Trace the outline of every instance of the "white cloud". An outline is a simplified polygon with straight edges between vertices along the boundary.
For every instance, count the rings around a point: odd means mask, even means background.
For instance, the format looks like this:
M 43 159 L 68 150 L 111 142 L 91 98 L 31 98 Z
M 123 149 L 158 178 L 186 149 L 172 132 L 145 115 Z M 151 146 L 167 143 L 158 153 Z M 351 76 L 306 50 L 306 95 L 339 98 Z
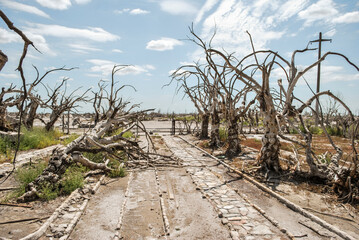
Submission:
M 44 7 L 45 7 L 58 10 L 64 10 L 68 9 L 71 5 L 71 1 L 69 0 L 36 0 L 38 3 Z
M 332 29 L 327 32 L 323 34 L 325 35 L 323 36 L 329 37 L 333 37 L 336 33 L 337 32 L 336 29 Z
M 45 38 L 42 36 L 38 34 L 31 32 L 32 31 L 29 32 L 25 30 L 24 33 L 34 44 L 37 49 L 41 52 L 49 55 L 54 56 L 57 54 L 52 50 L 51 50 L 47 43 Z M 0 43 L 4 44 L 8 43 L 17 42 L 23 42 L 21 38 L 15 33 L 14 33 L 2 28 L 0 28 Z M 30 50 L 32 49 L 31 47 Z
M 130 13 L 132 15 L 141 15 L 151 13 L 149 11 L 140 9 L 138 8 L 131 10 Z
M 118 10 L 113 11 L 117 14 L 129 13 L 131 15 L 144 15 L 150 13 L 149 11 L 138 8 L 134 9 L 124 8 L 126 9 Z
M 90 68 L 91 72 L 98 72 L 102 74 L 102 76 L 109 76 L 111 73 L 114 66 L 115 65 L 119 65 L 119 64 L 112 61 L 99 59 L 90 59 L 86 61 L 89 62 L 95 65 Z M 154 70 L 155 68 L 154 66 L 150 65 L 138 66 L 140 65 L 130 65 L 117 72 L 118 75 L 137 75 L 143 73 L 148 73 L 149 70 Z
M 280 8 L 280 4 L 271 4 L 270 1 L 264 1 L 260 4 L 246 1 L 222 0 L 217 9 L 206 18 L 203 22 L 202 32 L 200 33 L 200 37 L 204 40 L 208 42 L 216 29 L 216 34 L 211 45 L 216 48 L 223 48 L 230 52 L 235 52 L 238 54 L 248 54 L 251 50 L 249 38 L 245 31 L 251 32 L 256 49 L 262 49 L 266 47 L 268 41 L 281 38 L 285 33 L 285 31 L 274 31 L 272 26 L 279 19 L 276 15 L 276 11 Z M 272 25 L 267 24 L 268 19 L 271 15 L 269 14 L 273 12 L 272 19 Z M 195 52 L 192 59 L 196 61 L 196 59 L 198 52 Z M 262 9 L 259 11 L 255 11 L 258 9 Z
M 14 73 L 0 73 L 0 77 L 3 79 L 1 79 L 2 81 L 8 79 L 14 79 L 19 78 L 19 75 L 18 75 Z
M 130 11 L 132 9 L 126 8 L 125 9 L 119 10 L 115 10 L 113 11 L 117 14 L 120 14 L 125 13 Z
M 155 70 L 156 69 L 155 66 L 148 64 L 143 67 L 149 70 Z
M 175 46 L 179 45 L 183 45 L 183 42 L 180 41 L 176 39 L 170 38 L 162 38 L 159 40 L 151 40 L 151 41 L 147 43 L 146 49 L 158 51 L 172 50 Z
M 37 24 L 33 23 L 30 27 L 25 27 L 26 31 L 36 34 L 46 35 L 51 36 L 65 38 L 69 38 L 84 39 L 101 42 L 115 41 L 120 39 L 120 37 L 116 35 L 110 33 L 101 28 L 90 27 L 86 29 L 74 28 L 67 27 L 59 25 L 55 25 Z
M 113 49 L 112 52 L 121 53 L 123 53 L 123 51 L 119 49 Z
M 86 4 L 92 1 L 90 0 L 76 0 L 74 1 L 78 4 Z
M 182 0 L 164 0 L 160 2 L 161 11 L 162 10 L 171 14 L 176 15 L 189 15 L 196 14 L 198 10 L 197 11 L 197 7 L 193 5 L 193 2 L 186 1 Z
M 287 20 L 297 14 L 308 4 L 309 0 L 288 0 L 290 1 L 286 1 L 282 4 L 281 5 L 276 16 L 279 19 L 277 20 L 283 21 Z
M 197 15 L 195 19 L 194 23 L 197 23 L 201 21 L 203 17 L 204 14 L 209 11 L 217 4 L 219 0 L 207 0 L 206 2 L 200 10 Z
M 56 56 L 58 54 L 50 48 L 45 38 L 41 35 L 36 33 L 25 31 L 24 32 L 28 37 L 33 42 L 35 46 L 41 53 L 52 56 Z
M 73 44 L 69 44 L 69 45 L 73 50 L 74 52 L 83 53 L 87 53 L 91 51 L 99 51 L 102 49 L 96 48 L 95 48 L 86 44 L 75 43 Z
M 359 21 L 359 11 L 355 11 L 353 12 L 349 12 L 334 19 L 333 20 L 334 23 L 358 23 Z
M 33 6 L 28 5 L 21 3 L 13 1 L 5 0 L 0 0 L 0 2 L 3 6 L 20 11 L 29 13 L 37 15 L 42 17 L 49 18 L 50 18 L 50 16 L 41 10 Z
M 0 28 L 0 43 L 2 44 L 14 42 L 20 42 L 22 41 L 20 37 L 15 33 L 2 28 Z
M 306 9 L 298 13 L 299 18 L 305 20 L 305 26 L 310 26 L 313 22 L 321 20 L 322 21 L 328 21 L 338 14 L 339 13 L 337 9 L 336 8 L 335 3 L 331 0 L 320 0 L 316 3 L 312 4 Z

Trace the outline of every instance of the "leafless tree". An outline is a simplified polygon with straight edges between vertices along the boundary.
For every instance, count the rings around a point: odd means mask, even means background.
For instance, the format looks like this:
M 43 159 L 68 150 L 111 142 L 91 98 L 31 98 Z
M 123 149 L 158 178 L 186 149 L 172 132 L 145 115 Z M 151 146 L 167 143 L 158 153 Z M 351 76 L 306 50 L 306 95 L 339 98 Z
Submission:
M 119 93 L 118 89 L 123 89 L 123 86 L 116 86 L 114 75 L 123 68 L 115 65 L 112 72 L 112 82 L 109 90 L 100 87 L 99 91 L 108 92 L 107 97 L 103 97 L 102 105 L 99 107 L 103 110 L 103 114 L 99 119 L 94 127 L 82 135 L 62 149 L 56 149 L 53 153 L 47 167 L 41 175 L 26 187 L 26 193 L 17 199 L 19 202 L 30 201 L 37 198 L 39 189 L 44 182 L 52 184 L 57 183 L 70 164 L 75 162 L 83 165 L 93 170 L 98 169 L 107 172 L 115 170 L 107 166 L 107 162 L 99 163 L 92 162 L 81 153 L 87 152 L 96 153 L 102 152 L 119 161 L 124 162 L 123 153 L 128 157 L 126 164 L 132 164 L 137 160 L 147 160 L 148 165 L 155 164 L 158 159 L 152 157 L 151 153 L 147 152 L 139 146 L 139 141 L 135 139 L 125 138 L 123 134 L 136 127 L 143 129 L 146 134 L 144 126 L 140 120 L 149 110 L 137 112 L 131 111 L 138 105 L 131 105 L 129 102 L 123 101 Z M 101 94 L 97 94 L 99 97 Z
M 210 91 L 207 85 L 202 82 L 203 75 L 197 72 L 189 70 L 184 70 L 187 68 L 195 68 L 200 66 L 195 65 L 188 65 L 182 66 L 175 71 L 171 76 L 173 81 L 177 82 L 178 87 L 177 91 L 183 89 L 186 96 L 188 96 L 196 108 L 198 112 L 201 117 L 202 123 L 201 121 L 201 126 L 200 139 L 208 139 L 208 132 L 210 116 L 210 108 L 209 108 L 212 99 Z
M 333 52 L 326 52 L 320 59 L 308 66 L 303 71 L 298 71 L 295 62 L 295 57 L 297 53 L 302 53 L 313 49 L 306 48 L 302 50 L 297 50 L 293 52 L 291 61 L 287 61 L 276 52 L 269 50 L 262 50 L 256 51 L 250 34 L 248 33 L 252 46 L 253 52 L 244 57 L 238 61 L 233 55 L 224 53 L 218 50 L 212 49 L 207 50 L 222 57 L 230 68 L 236 73 L 239 80 L 257 94 L 257 99 L 259 103 L 262 116 L 263 114 L 264 134 L 262 141 L 262 146 L 259 159 L 263 166 L 269 170 L 280 171 L 279 156 L 279 149 L 280 143 L 278 137 L 283 118 L 287 118 L 296 115 L 293 103 L 294 99 L 294 88 L 303 75 L 323 61 L 330 55 L 334 55 L 342 57 L 351 65 L 358 69 L 353 63 L 342 54 Z M 274 67 L 279 67 L 283 72 L 289 84 L 286 89 L 280 84 L 280 90 L 283 94 L 282 104 L 283 108 L 280 110 L 276 108 L 275 100 L 270 90 L 270 79 L 271 73 Z M 307 104 L 312 103 L 313 99 L 317 99 L 320 95 L 330 95 L 326 90 L 315 95 Z M 257 71 L 261 73 L 256 75 Z
M 47 131 L 51 130 L 56 122 L 61 116 L 64 112 L 75 109 L 79 105 L 75 105 L 82 101 L 86 101 L 86 95 L 90 89 L 88 89 L 79 95 L 75 95 L 80 88 L 74 90 L 67 94 L 67 88 L 66 84 L 69 78 L 64 78 L 59 85 L 54 87 L 53 89 L 49 86 L 45 87 L 48 96 L 47 99 L 38 99 L 42 108 L 49 108 L 51 111 L 50 117 L 48 121 L 41 119 L 45 124 L 45 128 Z
M 16 89 L 16 87 L 12 85 L 7 89 L 3 87 L 0 94 L 0 130 L 3 131 L 9 131 L 13 130 L 16 125 L 16 120 L 11 121 L 7 113 L 7 108 L 13 107 L 16 106 L 21 103 L 22 99 L 19 97 L 22 92 L 21 90 Z

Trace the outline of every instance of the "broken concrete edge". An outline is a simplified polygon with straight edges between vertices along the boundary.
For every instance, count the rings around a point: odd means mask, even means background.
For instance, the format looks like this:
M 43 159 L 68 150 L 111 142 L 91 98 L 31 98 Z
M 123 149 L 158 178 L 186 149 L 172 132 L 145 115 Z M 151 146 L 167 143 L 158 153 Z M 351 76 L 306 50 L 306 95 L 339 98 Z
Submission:
M 255 209 L 264 217 L 268 220 L 283 233 L 287 235 L 290 239 L 294 240 L 296 237 L 286 229 L 281 226 L 275 219 L 270 216 L 262 209 L 257 205 L 253 203 L 244 195 L 238 191 L 234 190 L 238 194 L 249 204 Z
M 60 240 L 64 240 L 68 239 L 74 228 L 82 215 L 82 214 L 86 207 L 89 201 L 89 199 L 85 199 L 80 208 L 79 207 L 79 211 L 75 214 L 74 218 L 73 218 L 68 226 L 65 231 L 65 235 L 60 238 Z
M 242 198 L 251 206 L 256 210 L 265 218 L 272 223 L 272 225 L 276 227 L 290 239 L 294 240 L 295 239 L 294 235 L 280 225 L 275 219 L 271 217 L 262 209 L 257 205 L 251 202 L 248 198 L 248 197 L 238 191 L 239 190 L 234 189 L 230 186 L 227 187 L 231 189 L 234 191 Z M 207 198 L 210 199 L 203 189 L 201 189 L 202 194 Z M 232 226 L 230 223 L 230 221 L 232 220 L 228 219 L 228 223 L 227 223 L 230 227 L 232 232 L 233 231 L 234 231 Z M 218 213 L 221 214 L 219 210 L 215 205 L 216 204 L 211 204 L 216 208 Z M 209 171 L 213 173 L 213 172 L 210 168 L 206 167 Z
M 133 177 L 133 173 L 134 172 L 130 171 L 129 179 L 128 180 L 125 194 L 125 198 L 121 207 L 120 214 L 120 218 L 119 216 L 118 222 L 116 226 L 116 230 L 115 235 L 112 239 L 117 240 L 117 239 L 121 239 L 120 232 L 122 225 L 122 221 L 124 213 L 125 208 L 129 194 L 130 183 L 132 182 Z
M 80 189 L 78 188 L 69 195 L 66 199 L 54 212 L 42 226 L 36 231 L 20 239 L 21 240 L 36 240 L 43 236 L 50 225 L 52 223 L 56 220 L 60 212 L 68 206 L 72 200 L 76 198 L 76 195 L 80 194 Z M 85 199 L 83 203 L 79 209 L 79 211 L 74 217 L 66 230 L 66 234 L 61 239 L 68 239 L 77 222 L 81 216 L 86 207 L 88 203 L 89 199 Z M 91 192 L 94 194 L 97 190 L 99 187 L 101 182 L 104 179 L 105 175 L 103 175 L 98 181 L 94 187 L 93 187 Z
M 204 150 L 191 143 L 185 139 L 180 136 L 176 135 L 176 136 L 184 141 L 217 161 L 226 167 L 239 174 L 248 181 L 262 190 L 267 193 L 274 197 L 283 204 L 294 211 L 310 219 L 315 222 L 321 226 L 334 233 L 346 240 L 355 240 L 355 238 L 351 236 L 347 233 L 330 224 L 322 219 L 318 217 L 307 211 L 301 207 L 293 203 L 287 199 L 276 193 L 264 185 L 249 176 L 243 172 L 231 166 L 214 156 L 210 154 Z
M 158 194 L 160 199 L 160 203 L 162 215 L 163 220 L 164 224 L 164 227 L 165 235 L 170 235 L 170 229 L 169 220 L 168 220 L 165 206 L 163 196 L 162 198 L 162 193 L 161 193 L 159 180 L 157 168 L 155 168 L 156 184 L 158 192 Z
M 228 188 L 232 189 L 234 191 L 242 198 L 251 206 L 256 210 L 265 218 L 272 223 L 272 225 L 276 227 L 290 239 L 294 240 L 295 239 L 294 235 L 284 228 L 273 218 L 267 215 L 267 213 L 262 209 L 258 206 L 250 201 L 246 196 L 242 194 L 237 190 L 232 188 L 233 187 L 228 186 Z M 222 220 L 222 224 L 228 226 L 231 232 L 235 231 L 235 230 L 232 224 L 230 222 L 232 221 L 228 218 L 223 218 L 222 214 L 216 204 L 212 202 L 210 198 L 203 188 L 202 188 L 198 186 L 198 190 L 202 193 L 203 197 L 207 198 L 210 203 L 216 210 Z M 213 173 L 211 169 L 206 166 L 204 167 Z M 236 239 L 236 236 L 231 238 Z M 191 178 L 193 179 L 192 176 L 191 174 Z M 193 182 L 195 183 L 194 179 Z M 232 237 L 232 232 L 231 235 Z

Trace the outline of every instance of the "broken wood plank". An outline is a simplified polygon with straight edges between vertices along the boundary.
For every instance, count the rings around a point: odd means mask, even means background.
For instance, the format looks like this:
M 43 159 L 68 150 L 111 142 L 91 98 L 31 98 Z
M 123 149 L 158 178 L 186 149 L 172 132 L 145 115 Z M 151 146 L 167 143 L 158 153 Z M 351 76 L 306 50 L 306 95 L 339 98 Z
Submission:
M 332 214 L 327 213 L 318 211 L 311 208 L 305 207 L 302 208 L 319 214 L 320 214 L 336 218 L 352 222 L 355 222 L 355 220 L 340 216 L 339 216 Z
M 8 224 L 17 223 L 36 220 L 41 220 L 41 218 L 37 218 L 39 217 L 35 218 L 29 218 L 21 219 L 13 220 L 2 222 L 0 222 L 0 225 Z
M 0 191 L 7 191 L 16 189 L 16 187 L 2 187 L 4 188 L 0 188 Z
M 169 197 L 170 200 L 174 200 L 174 193 L 172 187 L 172 185 L 169 178 L 168 177 L 167 175 L 166 177 L 167 185 Z
M 0 205 L 2 205 L 16 207 L 31 208 L 33 207 L 30 205 L 19 204 L 9 203 L 0 203 Z

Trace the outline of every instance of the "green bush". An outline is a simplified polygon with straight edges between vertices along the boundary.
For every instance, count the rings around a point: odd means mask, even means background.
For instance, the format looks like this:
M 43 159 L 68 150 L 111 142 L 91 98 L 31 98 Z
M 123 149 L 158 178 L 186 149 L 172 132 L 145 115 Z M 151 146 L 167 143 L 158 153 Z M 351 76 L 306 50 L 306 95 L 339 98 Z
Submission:
M 22 128 L 21 131 L 22 135 L 20 139 L 20 144 L 19 149 L 20 151 L 24 150 L 44 148 L 59 143 L 59 137 L 63 134 L 56 130 L 47 131 L 43 128 L 34 128 L 28 131 L 26 128 Z M 16 150 L 16 142 L 12 142 L 6 138 L 0 138 L 0 154 L 8 154 Z
M 58 185 L 56 184 L 54 185 L 48 182 L 46 182 L 41 185 L 39 190 L 38 193 L 38 197 L 43 200 L 48 201 L 57 198 L 57 197 L 59 194 Z
M 0 163 L 1 163 L 6 160 L 13 158 L 13 153 L 12 149 L 14 149 L 14 143 L 13 143 L 6 138 L 1 138 L 0 136 Z
M 220 141 L 222 142 L 226 142 L 228 138 L 228 132 L 226 128 L 221 127 L 220 129 L 219 127 L 219 133 Z
M 119 168 L 117 168 L 111 171 L 108 175 L 109 177 L 114 178 L 121 177 L 125 177 L 127 174 L 127 172 L 125 168 L 123 167 Z
M 292 128 L 289 128 L 289 133 L 292 134 L 298 134 L 299 133 L 296 129 Z
M 120 134 L 123 130 L 123 128 L 118 128 L 120 129 L 117 129 L 106 135 L 109 136 L 114 136 Z M 133 132 L 129 131 L 127 131 L 121 135 L 125 138 L 132 138 L 133 136 Z
M 329 126 L 327 127 L 326 128 L 326 129 L 329 135 L 334 136 L 343 136 L 343 132 L 341 128 Z
M 84 178 L 82 173 L 83 171 L 82 169 L 77 167 L 78 168 L 69 168 L 65 173 L 61 182 L 62 189 L 61 189 L 64 194 L 69 194 L 78 188 L 79 188 L 83 187 L 84 183 Z
M 59 137 L 63 135 L 60 131 L 54 130 L 47 131 L 43 128 L 36 128 L 36 127 L 28 131 L 26 128 L 22 128 L 22 136 L 20 139 L 20 150 L 37 149 L 42 148 L 53 145 L 59 143 Z
M 84 152 L 83 155 L 85 157 L 91 161 L 98 163 L 104 162 L 103 161 L 104 157 L 106 156 L 105 153 L 94 153 Z
M 126 131 L 128 132 L 125 132 L 122 136 L 125 138 L 129 139 L 133 137 L 133 133 L 130 131 Z
M 19 183 L 20 184 L 18 189 L 17 192 L 17 196 L 19 196 L 25 193 L 25 187 L 30 183 L 33 181 L 42 173 L 46 166 L 46 163 L 44 162 L 39 162 L 41 163 L 34 164 L 30 166 L 19 168 L 15 173 L 15 178 Z
M 316 134 L 319 135 L 323 133 L 323 131 L 321 127 L 317 126 L 311 126 L 309 129 L 312 134 Z

